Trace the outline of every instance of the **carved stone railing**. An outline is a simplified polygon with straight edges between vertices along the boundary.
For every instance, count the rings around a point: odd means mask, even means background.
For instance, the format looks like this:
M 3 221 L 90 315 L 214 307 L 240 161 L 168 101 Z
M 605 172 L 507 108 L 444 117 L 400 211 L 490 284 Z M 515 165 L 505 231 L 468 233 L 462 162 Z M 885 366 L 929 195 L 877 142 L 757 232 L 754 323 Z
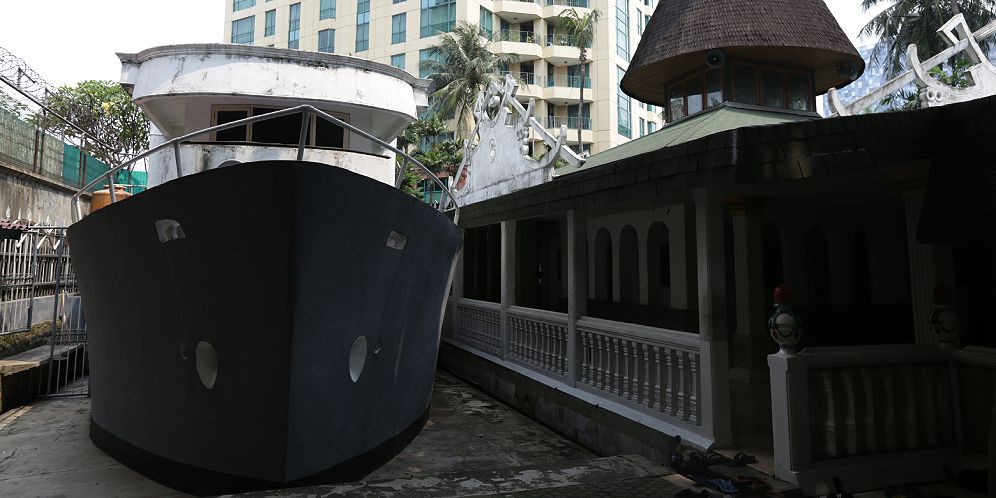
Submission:
M 508 352 L 509 357 L 546 373 L 561 377 L 567 377 L 568 353 L 567 318 L 566 314 L 512 306 L 508 312 L 509 347 Z
M 699 337 L 694 334 L 584 317 L 577 322 L 579 353 L 579 383 L 589 388 L 658 415 L 662 415 L 698 426 L 701 422 L 699 401 L 701 396 Z
M 564 313 L 512 306 L 503 310 L 500 304 L 461 298 L 453 300 L 454 330 L 445 339 L 468 350 L 483 353 L 485 357 L 540 378 L 549 385 L 559 385 L 561 389 L 606 408 L 644 422 L 650 420 L 669 434 L 680 434 L 691 443 L 706 447 L 711 443 L 703 424 L 709 418 L 704 415 L 702 368 L 704 364 L 700 337 L 696 334 L 582 316 L 572 324 Z
M 456 300 L 455 306 L 456 312 L 456 324 L 454 328 L 455 334 L 454 339 L 467 345 L 485 352 L 496 355 L 501 355 L 501 335 L 500 304 L 462 298 Z
M 960 437 L 960 420 L 955 385 L 956 377 L 950 352 L 928 345 L 886 345 L 831 348 L 808 348 L 797 354 L 778 353 L 770 356 L 775 467 L 776 477 L 799 484 L 805 494 L 826 494 L 833 490 L 832 479 L 838 476 L 849 490 L 875 489 L 897 482 L 919 482 L 943 479 L 941 464 L 957 450 Z

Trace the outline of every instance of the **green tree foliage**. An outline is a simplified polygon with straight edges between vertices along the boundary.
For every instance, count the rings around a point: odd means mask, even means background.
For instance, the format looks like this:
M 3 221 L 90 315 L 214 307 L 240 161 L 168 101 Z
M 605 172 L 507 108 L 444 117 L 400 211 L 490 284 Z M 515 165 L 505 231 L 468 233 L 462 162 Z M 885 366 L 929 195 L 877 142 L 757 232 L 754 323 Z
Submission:
M 875 62 L 884 64 L 888 75 L 894 76 L 905 70 L 905 51 L 910 44 L 916 45 L 919 53 L 933 55 L 943 51 L 947 46 L 936 32 L 946 21 L 960 12 L 974 31 L 996 20 L 996 0 L 861 0 L 862 7 L 867 10 L 882 4 L 890 5 L 865 25 L 861 32 L 862 35 L 879 37 L 887 46 L 883 60 L 879 61 L 876 53 Z M 989 40 L 979 42 L 984 50 L 988 48 Z
M 582 127 L 580 122 L 584 116 L 583 109 L 583 98 L 585 77 L 587 62 L 587 50 L 593 43 L 596 27 L 601 14 L 596 8 L 581 16 L 573 7 L 563 11 L 559 14 L 555 28 L 555 36 L 568 36 L 573 46 L 579 48 L 579 58 L 580 72 L 578 112 L 579 121 L 578 126 L 578 150 L 582 148 Z
M 445 172 L 451 176 L 455 175 L 463 156 L 463 148 L 462 143 L 456 140 L 443 140 L 432 145 L 426 150 L 416 150 L 413 157 L 424 165 L 434 173 L 441 173 Z
M 119 84 L 108 81 L 87 80 L 72 86 L 61 86 L 47 101 L 48 107 L 93 136 L 97 140 L 88 139 L 80 131 L 57 118 L 43 113 L 36 114 L 32 119 L 40 126 L 79 140 L 84 144 L 86 151 L 108 164 L 117 165 L 148 148 L 148 120 Z
M 968 87 L 971 83 L 968 70 L 972 64 L 968 59 L 960 58 L 950 62 L 947 68 L 937 66 L 929 70 L 929 75 L 950 86 L 958 88 Z M 889 110 L 896 111 L 914 110 L 920 108 L 919 88 L 911 87 L 894 92 L 883 99 L 882 104 L 887 106 Z
M 423 138 L 430 137 L 442 134 L 447 131 L 445 122 L 437 116 L 431 116 L 425 119 L 419 119 L 407 127 L 398 138 L 397 147 L 408 152 L 411 146 L 418 146 Z
M 435 142 L 425 148 L 421 147 L 423 140 L 443 134 L 447 131 L 445 123 L 435 115 L 425 119 L 419 119 L 407 127 L 398 138 L 397 147 L 406 152 L 434 173 L 446 172 L 453 176 L 462 159 L 462 144 L 455 140 L 446 140 Z M 410 164 L 402 183 L 402 190 L 416 197 L 422 197 L 423 193 L 420 185 L 424 172 L 416 166 Z M 402 158 L 398 157 L 400 167 Z
M 460 21 L 452 32 L 441 35 L 438 43 L 428 49 L 430 58 L 420 62 L 420 69 L 430 74 L 430 78 L 436 83 L 436 89 L 432 94 L 435 112 L 442 115 L 455 115 L 457 119 L 457 135 L 462 137 L 472 128 L 469 124 L 478 94 L 493 82 L 500 84 L 501 80 L 500 72 L 519 59 L 515 54 L 496 54 L 491 51 L 491 42 L 486 31 L 476 25 Z

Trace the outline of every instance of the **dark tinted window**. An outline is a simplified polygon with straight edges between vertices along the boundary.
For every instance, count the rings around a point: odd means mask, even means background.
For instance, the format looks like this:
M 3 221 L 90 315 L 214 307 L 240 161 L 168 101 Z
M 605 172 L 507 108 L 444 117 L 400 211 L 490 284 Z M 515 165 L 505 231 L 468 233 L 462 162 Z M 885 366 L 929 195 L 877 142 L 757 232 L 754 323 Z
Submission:
M 344 148 L 344 129 L 341 127 L 322 118 L 316 118 L 315 146 L 340 148 Z
M 244 125 L 242 126 L 216 132 L 216 141 L 228 141 L 243 142 L 247 141 L 246 133 L 248 128 Z M 247 118 L 249 113 L 245 110 L 233 110 L 229 111 L 217 111 L 217 124 L 219 125 Z
M 302 120 L 301 114 L 293 114 L 258 122 L 253 123 L 252 142 L 261 143 L 295 145 L 299 143 Z M 253 115 L 257 116 L 277 111 L 277 109 L 253 108 Z

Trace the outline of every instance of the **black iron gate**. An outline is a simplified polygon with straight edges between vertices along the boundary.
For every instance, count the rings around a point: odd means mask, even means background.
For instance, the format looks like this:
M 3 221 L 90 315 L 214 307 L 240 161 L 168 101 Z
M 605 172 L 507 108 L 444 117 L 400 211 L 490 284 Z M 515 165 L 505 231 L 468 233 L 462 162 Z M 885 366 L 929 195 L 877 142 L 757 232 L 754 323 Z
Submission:
M 45 397 L 89 395 L 86 324 L 81 299 L 74 275 L 64 227 L 31 226 L 23 229 L 14 237 L 0 241 L 0 338 L 15 347 L 26 348 L 32 360 L 38 362 L 38 394 Z

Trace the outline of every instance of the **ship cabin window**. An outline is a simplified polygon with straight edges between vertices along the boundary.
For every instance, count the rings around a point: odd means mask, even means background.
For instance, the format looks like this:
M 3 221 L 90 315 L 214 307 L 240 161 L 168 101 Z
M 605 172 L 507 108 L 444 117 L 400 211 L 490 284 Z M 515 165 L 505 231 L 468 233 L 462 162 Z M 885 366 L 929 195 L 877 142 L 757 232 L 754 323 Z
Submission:
M 298 145 L 302 119 L 300 114 L 292 114 L 243 126 L 215 132 L 214 140 L 220 142 L 242 142 L 287 145 Z M 348 135 L 343 128 L 317 116 L 313 116 L 310 123 L 307 145 L 317 147 L 346 148 L 348 144 Z M 214 108 L 212 126 L 228 123 L 249 117 L 262 115 L 280 110 L 280 108 L 235 106 L 222 106 Z M 349 116 L 345 114 L 325 111 L 343 121 L 349 122 Z
M 811 71 L 779 67 L 736 60 L 727 62 L 723 67 L 689 74 L 664 86 L 667 104 L 665 110 L 667 123 L 697 113 L 726 101 L 804 111 L 813 111 L 815 106 Z

